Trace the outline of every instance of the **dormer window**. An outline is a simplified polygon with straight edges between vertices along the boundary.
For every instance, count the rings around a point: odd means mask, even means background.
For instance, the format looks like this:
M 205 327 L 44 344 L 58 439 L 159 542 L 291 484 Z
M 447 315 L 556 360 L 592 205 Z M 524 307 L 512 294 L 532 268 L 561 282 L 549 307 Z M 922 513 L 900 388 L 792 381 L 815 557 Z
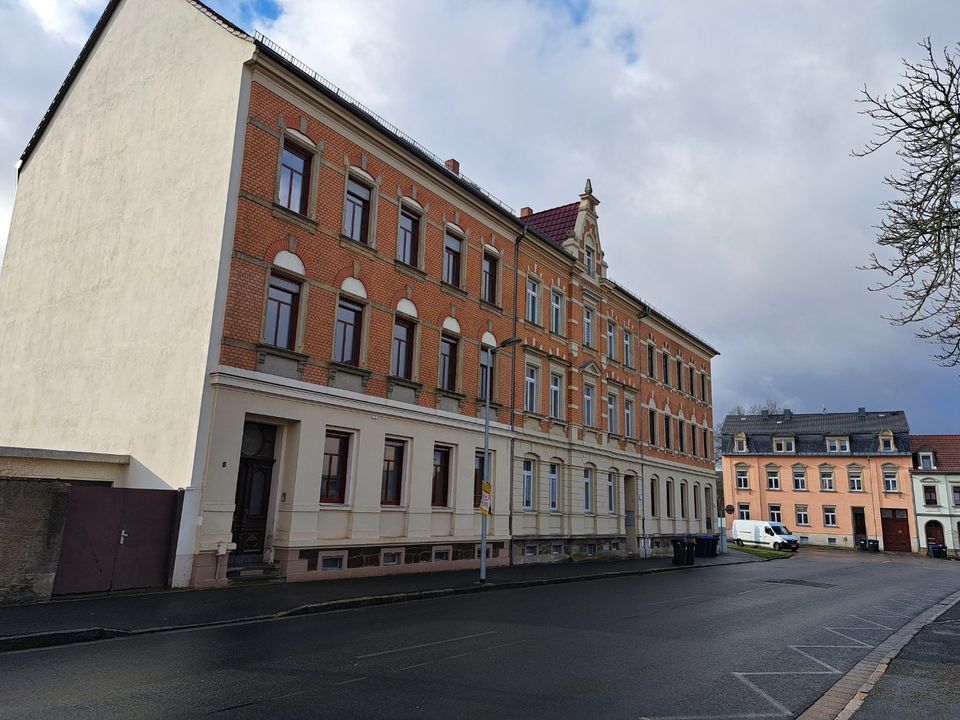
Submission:
M 795 444 L 793 438 L 774 438 L 773 442 L 774 452 L 777 453 L 795 453 Z
M 881 452 L 894 452 L 896 449 L 893 436 L 890 431 L 885 431 L 879 435 L 879 447 Z
M 918 454 L 918 464 L 920 469 L 927 470 L 931 470 L 936 469 L 933 452 L 927 451 L 923 451 Z
M 747 452 L 747 443 L 746 436 L 742 433 L 741 433 L 734 437 L 734 451 L 738 453 L 743 453 Z
M 826 441 L 827 445 L 827 453 L 845 453 L 849 452 L 849 440 L 845 437 L 828 437 Z

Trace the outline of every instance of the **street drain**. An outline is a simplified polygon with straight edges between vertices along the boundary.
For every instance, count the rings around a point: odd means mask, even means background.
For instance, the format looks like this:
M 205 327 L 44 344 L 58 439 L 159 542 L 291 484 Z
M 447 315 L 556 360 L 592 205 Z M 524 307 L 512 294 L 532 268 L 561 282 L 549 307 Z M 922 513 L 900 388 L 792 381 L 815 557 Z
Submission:
M 822 588 L 832 588 L 837 586 L 835 585 L 805 580 L 791 579 L 777 579 L 775 580 L 767 580 L 764 582 L 773 583 L 795 585 Z

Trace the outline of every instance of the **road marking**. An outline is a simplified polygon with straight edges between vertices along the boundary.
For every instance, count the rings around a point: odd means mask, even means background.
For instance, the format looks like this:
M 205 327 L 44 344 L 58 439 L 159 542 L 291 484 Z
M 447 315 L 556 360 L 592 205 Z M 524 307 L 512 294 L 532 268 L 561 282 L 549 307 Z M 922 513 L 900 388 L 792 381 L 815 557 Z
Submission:
M 746 714 L 724 715 L 693 715 L 671 716 L 642 716 L 637 720 L 749 720 L 767 718 L 781 718 L 786 716 L 782 713 L 744 713 Z
M 355 678 L 335 683 L 334 686 L 339 686 L 357 682 L 368 679 L 366 675 L 362 677 Z
M 867 619 L 863 617 L 855 615 L 850 616 L 853 617 L 869 624 L 874 625 L 879 628 L 891 631 L 891 633 L 894 629 L 880 623 L 875 622 Z
M 497 634 L 497 630 L 456 637 L 428 643 L 424 643 L 395 649 L 382 651 L 354 656 L 354 659 L 363 659 L 388 655 L 418 649 L 456 642 L 458 641 Z
M 746 678 L 744 673 L 733 672 L 732 675 L 755 691 L 781 712 L 783 716 L 793 716 L 792 712 L 782 704 L 766 692 Z
M 425 666 L 429 664 L 429 662 L 425 662 L 417 664 L 411 665 L 398 668 L 396 672 L 401 672 L 406 670 L 413 669 Z

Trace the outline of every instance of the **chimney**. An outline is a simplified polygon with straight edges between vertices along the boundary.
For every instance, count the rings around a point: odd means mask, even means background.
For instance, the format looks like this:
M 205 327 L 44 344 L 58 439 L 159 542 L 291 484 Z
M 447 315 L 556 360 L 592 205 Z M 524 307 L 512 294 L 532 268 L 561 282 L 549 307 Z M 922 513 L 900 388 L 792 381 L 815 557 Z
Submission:
M 860 418 L 865 418 L 865 407 L 858 407 L 858 411 L 857 411 Z
M 520 217 L 523 218 L 533 214 L 533 212 L 532 208 L 528 207 L 523 207 L 520 211 Z
M 791 421 L 792 419 L 792 413 L 791 409 L 787 408 L 783 408 L 783 417 L 785 421 Z
M 445 167 L 456 175 L 460 176 L 460 166 L 459 162 L 455 159 L 449 159 L 444 162 Z
M 761 416 L 766 418 L 767 417 L 769 416 L 769 410 L 766 408 L 765 408 L 761 410 Z

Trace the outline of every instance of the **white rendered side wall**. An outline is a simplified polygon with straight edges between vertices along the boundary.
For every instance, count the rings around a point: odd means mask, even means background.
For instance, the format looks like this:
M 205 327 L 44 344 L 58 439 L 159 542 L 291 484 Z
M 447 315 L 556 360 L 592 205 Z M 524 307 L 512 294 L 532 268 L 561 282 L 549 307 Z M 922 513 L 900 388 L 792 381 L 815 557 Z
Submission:
M 129 454 L 132 459 L 125 483 L 137 487 L 180 488 L 191 484 L 226 218 L 232 223 L 235 206 L 228 200 L 244 62 L 254 53 L 252 42 L 236 37 L 184 0 L 126 0 L 116 11 L 20 175 L 0 287 L 0 445 Z M 181 543 L 193 544 L 196 519 L 185 516 Z

